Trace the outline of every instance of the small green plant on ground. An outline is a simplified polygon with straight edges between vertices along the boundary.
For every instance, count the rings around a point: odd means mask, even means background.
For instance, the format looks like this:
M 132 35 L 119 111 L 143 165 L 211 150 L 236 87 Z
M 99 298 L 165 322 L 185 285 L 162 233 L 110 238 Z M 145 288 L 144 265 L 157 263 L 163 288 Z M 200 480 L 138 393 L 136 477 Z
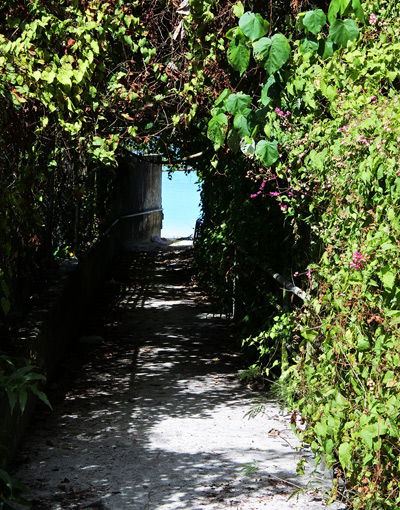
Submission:
M 10 414 L 19 413 L 22 415 L 25 411 L 29 393 L 36 395 L 41 401 L 51 408 L 51 405 L 47 397 L 41 388 L 45 380 L 45 376 L 39 373 L 36 367 L 31 365 L 25 360 L 21 360 L 11 359 L 4 355 L 0 355 L 0 386 L 1 390 L 0 397 L 5 405 L 8 403 Z M 13 509 L 13 503 L 27 504 L 23 496 L 25 491 L 24 487 L 4 469 L 0 469 L 0 508 L 6 510 Z M 9 431 L 1 431 L 2 435 L 0 445 L 1 451 L 1 457 L 7 458 L 7 447 Z

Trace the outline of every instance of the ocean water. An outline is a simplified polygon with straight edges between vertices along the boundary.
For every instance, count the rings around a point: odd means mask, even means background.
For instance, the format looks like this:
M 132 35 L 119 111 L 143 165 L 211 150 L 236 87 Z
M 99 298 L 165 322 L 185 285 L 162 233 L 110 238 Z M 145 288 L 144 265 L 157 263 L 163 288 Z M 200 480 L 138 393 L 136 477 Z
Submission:
M 188 237 L 193 235 L 196 221 L 200 214 L 200 191 L 196 172 L 191 172 L 187 175 L 182 171 L 177 171 L 171 174 L 172 179 L 168 180 L 168 171 L 162 171 L 162 204 L 164 216 L 161 236 L 166 238 L 181 237 Z

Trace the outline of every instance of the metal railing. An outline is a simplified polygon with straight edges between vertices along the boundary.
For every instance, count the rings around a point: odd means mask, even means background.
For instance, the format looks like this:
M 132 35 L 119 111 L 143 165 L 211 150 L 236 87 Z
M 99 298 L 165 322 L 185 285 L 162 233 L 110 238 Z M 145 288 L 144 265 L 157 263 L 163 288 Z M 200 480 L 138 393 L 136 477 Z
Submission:
M 153 209 L 125 215 L 121 216 L 114 221 L 106 230 L 103 235 L 108 235 L 113 228 L 122 220 L 140 216 L 153 213 L 156 212 L 162 212 L 164 210 L 161 208 L 155 208 L 157 209 Z

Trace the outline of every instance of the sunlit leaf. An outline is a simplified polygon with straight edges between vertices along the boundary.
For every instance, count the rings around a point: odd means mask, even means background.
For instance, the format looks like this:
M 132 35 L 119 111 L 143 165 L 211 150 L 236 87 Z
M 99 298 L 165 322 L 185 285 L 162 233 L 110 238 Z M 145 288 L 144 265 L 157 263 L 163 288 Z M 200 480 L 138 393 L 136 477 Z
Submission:
M 320 9 L 312 11 L 308 11 L 305 15 L 302 21 L 304 26 L 312 33 L 316 35 L 320 32 L 326 23 L 326 14 Z
M 250 58 L 250 50 L 245 43 L 244 39 L 235 39 L 230 42 L 227 54 L 228 60 L 231 65 L 235 70 L 240 72 L 241 74 L 245 72 L 248 66 Z
M 239 25 L 244 34 L 253 42 L 267 34 L 269 29 L 269 22 L 263 19 L 261 15 L 257 13 L 247 12 L 241 16 L 239 21 Z
M 223 145 L 226 136 L 228 125 L 228 119 L 224 113 L 220 113 L 210 119 L 208 126 L 207 135 L 210 140 L 214 143 L 214 147 L 216 150 Z
M 290 45 L 286 37 L 282 34 L 275 34 L 271 39 L 267 38 L 263 38 L 256 42 L 253 47 L 253 51 L 255 59 L 261 61 L 263 66 L 269 74 L 272 74 L 281 68 L 288 60 L 291 52 Z
M 350 463 L 352 459 L 352 448 L 351 444 L 346 442 L 347 443 L 342 443 L 339 447 L 339 460 L 343 468 L 346 468 Z
M 275 162 L 276 162 L 279 157 L 279 152 L 277 148 L 277 141 L 267 142 L 266 140 L 262 140 L 257 143 L 255 152 L 259 157 L 261 162 L 267 167 L 271 166 Z
M 244 94 L 230 94 L 226 101 L 225 105 L 228 112 L 234 115 L 238 113 L 243 111 L 248 110 L 251 103 L 251 96 Z
M 334 21 L 330 28 L 330 37 L 333 42 L 343 47 L 346 47 L 349 41 L 357 39 L 359 35 L 359 30 L 357 25 L 355 21 L 351 19 L 342 20 L 341 19 Z

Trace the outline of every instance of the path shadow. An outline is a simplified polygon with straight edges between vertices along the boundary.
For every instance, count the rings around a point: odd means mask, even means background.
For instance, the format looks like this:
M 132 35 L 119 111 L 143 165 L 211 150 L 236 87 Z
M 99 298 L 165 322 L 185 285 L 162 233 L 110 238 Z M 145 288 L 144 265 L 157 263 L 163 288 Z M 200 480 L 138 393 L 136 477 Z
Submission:
M 98 346 L 81 345 L 65 360 L 64 371 L 53 389 L 54 414 L 44 409 L 38 414 L 19 456 L 15 474 L 30 488 L 33 509 L 64 510 L 76 508 L 100 508 L 117 510 L 238 508 L 245 498 L 288 497 L 295 487 L 307 483 L 294 472 L 299 454 L 287 438 L 287 421 L 281 417 L 277 404 L 269 404 L 269 416 L 261 416 L 249 421 L 244 418 L 257 394 L 237 381 L 238 357 L 237 350 L 229 335 L 229 320 L 212 314 L 213 307 L 190 282 L 190 252 L 126 255 L 115 262 L 113 275 L 96 301 L 96 310 L 87 325 L 87 332 L 104 338 Z M 256 460 L 261 467 L 250 477 L 244 477 L 243 468 Z M 272 438 L 267 433 L 279 426 L 278 435 Z

